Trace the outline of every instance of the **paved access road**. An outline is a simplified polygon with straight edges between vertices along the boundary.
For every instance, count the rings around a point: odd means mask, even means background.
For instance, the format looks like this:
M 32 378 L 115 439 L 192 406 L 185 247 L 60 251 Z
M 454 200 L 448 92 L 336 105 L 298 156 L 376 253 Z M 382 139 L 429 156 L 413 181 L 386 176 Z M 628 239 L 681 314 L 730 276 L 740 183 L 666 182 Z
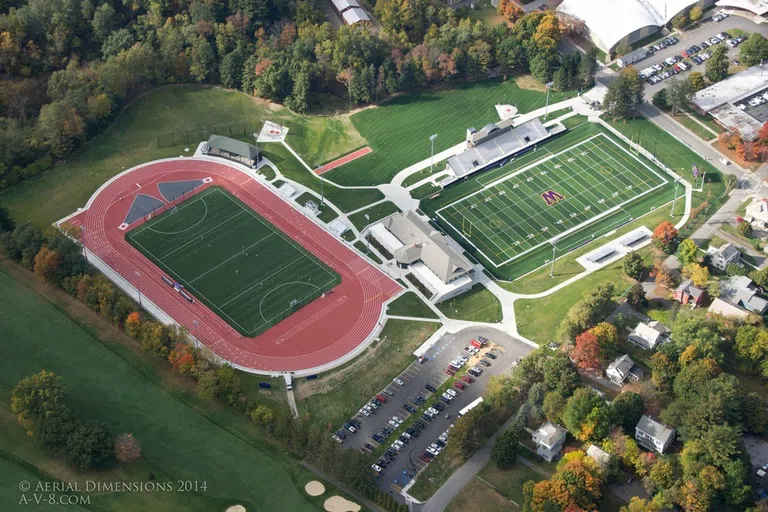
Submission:
M 414 361 L 399 377 L 403 382 L 402 386 L 394 382 L 385 388 L 394 395 L 369 418 L 359 414 L 354 418 L 361 422 L 361 429 L 356 434 L 347 434 L 345 446 L 359 450 L 365 443 L 378 446 L 370 437 L 381 428 L 390 426 L 387 421 L 394 416 L 402 418 L 407 425 L 413 421 L 407 418 L 412 415 L 402 407 L 407 403 L 418 408 L 412 401 L 417 396 L 423 397 L 428 405 L 440 400 L 425 388 L 425 384 L 432 384 L 437 388 L 450 377 L 443 371 L 453 359 L 460 355 L 472 339 L 482 336 L 490 340 L 489 347 L 483 350 L 481 355 L 493 348 L 496 359 L 491 361 L 492 367 L 483 367 L 483 374 L 463 391 L 448 405 L 440 401 L 445 407 L 441 414 L 429 423 L 419 437 L 415 438 L 398 453 L 398 457 L 379 474 L 377 481 L 380 488 L 385 491 L 391 490 L 393 486 L 401 486 L 426 465 L 418 458 L 456 419 L 458 411 L 480 396 L 490 376 L 508 372 L 517 358 L 523 357 L 531 351 L 532 347 L 496 329 L 488 327 L 471 327 L 453 334 L 444 335 L 426 354 L 424 363 Z M 405 430 L 401 425 L 383 444 L 388 447 Z M 481 358 L 475 355 L 464 368 L 474 366 Z

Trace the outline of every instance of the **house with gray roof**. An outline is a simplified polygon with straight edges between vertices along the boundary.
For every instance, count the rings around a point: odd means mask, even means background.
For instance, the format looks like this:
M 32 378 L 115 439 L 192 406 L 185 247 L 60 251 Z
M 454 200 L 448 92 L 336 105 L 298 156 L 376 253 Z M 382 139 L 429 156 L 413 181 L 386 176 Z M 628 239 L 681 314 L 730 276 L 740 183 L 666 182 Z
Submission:
M 532 440 L 535 444 L 537 448 L 537 454 L 541 456 L 549 462 L 552 462 L 560 452 L 566 439 L 567 431 L 558 425 L 548 421 L 540 426 L 532 435 Z
M 704 290 L 693 285 L 692 280 L 687 279 L 678 286 L 673 293 L 673 298 L 680 303 L 685 305 L 690 304 L 692 309 L 702 304 L 706 298 L 706 294 Z
M 628 341 L 646 350 L 654 350 L 658 344 L 668 339 L 669 335 L 668 329 L 658 321 L 653 321 L 646 323 L 640 322 L 632 332 L 628 335 Z
M 624 354 L 624 355 L 617 357 L 608 367 L 605 372 L 610 381 L 618 385 L 622 385 L 628 378 L 633 381 L 639 381 L 642 377 L 644 373 L 642 369 L 634 363 L 634 362 L 628 354 Z
M 474 281 L 474 272 L 472 263 L 457 249 L 450 245 L 449 240 L 414 211 L 408 211 L 403 213 L 393 215 L 372 226 L 369 233 L 386 251 L 390 253 L 400 268 L 408 268 L 424 287 L 432 293 L 431 300 L 437 303 L 465 292 L 471 287 Z
M 675 438 L 676 433 L 675 429 L 671 429 L 648 416 L 643 415 L 636 426 L 635 437 L 640 444 L 647 449 L 663 454 L 666 449 L 671 445 Z
M 707 253 L 710 258 L 711 265 L 724 272 L 726 271 L 728 265 L 738 263 L 741 256 L 741 254 L 737 248 L 731 243 L 726 243 L 719 247 L 708 246 Z
M 734 276 L 720 283 L 720 296 L 713 301 L 708 310 L 709 313 L 718 314 L 725 316 L 741 318 L 746 318 L 751 312 L 763 316 L 768 310 L 768 301 L 759 296 L 759 289 L 747 276 Z

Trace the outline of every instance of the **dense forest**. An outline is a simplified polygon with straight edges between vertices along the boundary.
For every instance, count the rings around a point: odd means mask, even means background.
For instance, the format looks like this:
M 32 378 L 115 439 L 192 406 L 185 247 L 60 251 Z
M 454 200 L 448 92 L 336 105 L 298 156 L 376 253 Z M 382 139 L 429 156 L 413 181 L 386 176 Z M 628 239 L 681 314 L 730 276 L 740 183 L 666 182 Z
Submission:
M 176 2 L 69 0 L 3 0 L 0 30 L 0 189 L 45 171 L 107 125 L 124 103 L 142 92 L 161 84 L 204 83 L 236 89 L 282 103 L 297 112 L 306 112 L 327 94 L 348 98 L 350 105 L 379 101 L 400 91 L 409 91 L 437 83 L 519 71 L 531 72 L 541 82 L 555 78 L 558 88 L 588 85 L 595 71 L 592 61 L 569 57 L 561 58 L 557 51 L 561 29 L 555 13 L 536 12 L 495 27 L 461 18 L 437 0 L 379 0 L 372 9 L 383 27 L 377 34 L 366 26 L 331 28 L 318 0 L 184 0 Z

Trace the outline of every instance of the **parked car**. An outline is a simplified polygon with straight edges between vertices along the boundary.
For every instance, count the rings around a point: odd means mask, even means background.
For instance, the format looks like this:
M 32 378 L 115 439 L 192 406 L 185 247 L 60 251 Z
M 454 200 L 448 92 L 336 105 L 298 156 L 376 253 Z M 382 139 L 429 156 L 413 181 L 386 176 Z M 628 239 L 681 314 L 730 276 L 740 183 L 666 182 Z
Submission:
M 375 472 L 379 473 L 381 472 L 383 468 L 380 466 L 376 464 L 374 464 L 371 467 Z
M 407 411 L 412 414 L 418 411 L 417 410 L 412 406 L 411 405 L 406 403 L 406 404 L 403 405 L 403 408 Z
M 497 359 L 497 357 L 494 353 L 490 352 L 488 352 L 485 356 L 493 360 Z
M 484 359 L 478 362 L 484 366 L 489 367 L 493 364 L 492 363 Z
M 393 379 L 394 382 L 401 386 L 405 385 L 404 384 L 403 379 L 402 381 L 399 377 L 395 377 L 397 378 Z
M 446 394 L 447 393 L 453 397 L 456 397 L 458 394 L 458 392 L 451 388 L 449 388 L 446 390 Z
M 461 377 L 461 380 L 467 383 L 473 383 L 474 381 L 475 380 L 471 377 L 467 375 Z
M 425 387 L 427 390 L 434 393 L 436 390 L 436 389 L 433 385 L 429 384 L 426 384 Z
M 449 394 L 446 392 L 447 393 L 443 393 L 442 397 L 449 401 L 450 402 L 453 398 L 453 396 Z
M 457 381 L 452 385 L 456 388 L 462 390 L 466 389 L 466 384 L 463 383 L 459 381 Z
M 431 407 L 432 407 L 439 411 L 442 411 L 444 408 L 444 406 L 438 402 L 436 402 L 431 405 Z

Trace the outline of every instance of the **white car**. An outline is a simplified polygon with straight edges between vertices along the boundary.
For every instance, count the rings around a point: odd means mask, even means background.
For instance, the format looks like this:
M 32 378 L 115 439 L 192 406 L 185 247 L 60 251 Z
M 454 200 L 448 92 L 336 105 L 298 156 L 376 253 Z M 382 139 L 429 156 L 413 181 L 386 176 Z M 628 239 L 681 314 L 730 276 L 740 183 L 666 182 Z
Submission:
M 391 447 L 397 451 L 400 451 L 402 447 L 402 444 L 399 445 L 395 443 L 393 443 Z
M 367 417 L 370 417 L 370 412 L 369 412 L 364 408 L 360 410 L 359 413 Z
M 378 473 L 379 473 L 383 470 L 382 469 L 379 465 L 375 464 L 371 465 L 372 469 Z
M 394 427 L 398 427 L 398 423 L 396 422 L 392 419 L 390 419 L 389 421 L 388 419 L 388 424 Z
M 345 441 L 339 437 L 338 436 L 334 434 L 332 437 L 334 440 L 340 444 L 341 444 Z
M 447 436 L 443 435 L 442 434 L 439 438 L 439 440 L 443 442 L 443 443 L 447 443 Z
M 394 421 L 399 425 L 401 425 L 403 422 L 403 420 L 397 416 L 393 416 L 392 419 Z
M 398 377 L 394 379 L 394 382 L 401 386 L 405 385 L 404 384 L 404 382 Z
M 426 451 L 434 456 L 440 455 L 439 454 L 440 452 L 430 447 L 426 448 Z
M 427 409 L 429 410 L 428 411 L 434 415 L 440 414 L 439 413 L 435 408 L 431 407 Z
M 455 397 L 459 394 L 454 390 L 455 389 L 449 388 L 445 391 L 449 394 L 454 397 Z
M 446 392 L 442 394 L 443 398 L 445 398 L 450 401 L 454 398 L 454 397 Z

